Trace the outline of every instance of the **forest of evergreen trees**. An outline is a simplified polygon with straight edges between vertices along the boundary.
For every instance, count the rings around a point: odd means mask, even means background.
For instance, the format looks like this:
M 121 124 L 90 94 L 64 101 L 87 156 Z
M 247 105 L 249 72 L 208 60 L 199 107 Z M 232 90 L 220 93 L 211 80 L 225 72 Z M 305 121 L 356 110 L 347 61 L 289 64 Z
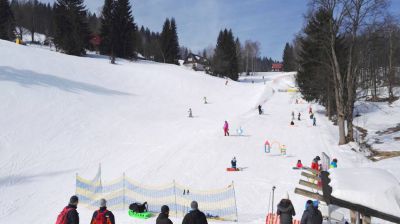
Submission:
M 384 101 L 391 103 L 400 96 L 395 96 L 394 87 L 400 85 L 400 23 L 387 10 L 389 1 L 359 0 L 313 0 L 306 18 L 306 26 L 295 39 L 292 45 L 287 44 L 284 53 L 284 70 L 298 70 L 297 83 L 303 96 L 309 101 L 316 101 L 326 107 L 326 115 L 338 125 L 339 131 L 339 144 L 344 144 L 354 139 L 354 130 L 353 119 L 356 115 L 355 106 L 356 101 L 360 99 L 372 101 Z
M 1 39 L 13 40 L 18 37 L 30 35 L 30 42 L 35 43 L 35 33 L 43 34 L 48 38 L 44 44 L 54 44 L 57 50 L 68 54 L 80 56 L 84 55 L 87 50 L 97 51 L 103 55 L 108 55 L 113 64 L 116 58 L 134 59 L 138 58 L 173 64 L 178 64 L 179 59 L 184 60 L 192 50 L 179 45 L 178 31 L 176 20 L 172 18 L 166 18 L 161 32 L 155 32 L 143 26 L 139 27 L 135 22 L 132 13 L 132 7 L 128 0 L 105 0 L 100 16 L 90 12 L 85 8 L 84 0 L 57 0 L 53 5 L 35 0 L 0 0 L 0 7 L 2 15 L 0 17 L 0 31 Z M 236 81 L 240 73 L 251 75 L 257 72 L 270 71 L 272 63 L 277 62 L 269 58 L 260 56 L 260 43 L 248 40 L 242 44 L 237 37 L 235 38 L 231 30 L 226 29 L 221 31 L 218 37 L 216 46 L 198 53 L 210 60 L 212 75 L 231 78 Z M 97 36 L 99 44 L 94 40 Z

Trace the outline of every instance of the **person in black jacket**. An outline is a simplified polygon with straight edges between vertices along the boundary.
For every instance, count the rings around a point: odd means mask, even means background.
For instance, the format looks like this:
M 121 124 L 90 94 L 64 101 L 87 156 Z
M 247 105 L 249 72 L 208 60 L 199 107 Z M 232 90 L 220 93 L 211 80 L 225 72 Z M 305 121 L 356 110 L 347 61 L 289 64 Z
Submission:
M 196 201 L 192 201 L 191 204 L 191 211 L 187 214 L 185 216 L 182 222 L 182 224 L 208 224 L 206 217 L 204 213 L 198 210 L 198 204 Z
M 302 215 L 301 224 L 322 224 L 323 220 L 322 214 L 321 213 L 318 209 L 318 205 L 317 203 L 313 203 L 313 201 L 309 200 L 308 200 L 306 204 L 306 209 Z
M 292 224 L 293 220 L 293 218 L 292 217 L 296 215 L 295 210 L 290 200 L 289 201 L 289 197 L 288 193 L 286 193 L 283 198 L 278 205 L 277 211 L 277 215 L 281 216 L 280 217 L 280 224 Z
M 161 212 L 157 218 L 156 220 L 156 224 L 173 224 L 173 222 L 168 218 L 169 216 L 169 207 L 167 205 L 163 205 L 161 208 Z
M 91 224 L 100 224 L 102 223 L 97 223 L 101 220 L 108 224 L 115 224 L 115 218 L 112 212 L 107 210 L 106 203 L 107 203 L 105 199 L 100 199 L 100 208 L 94 212 L 92 217 Z M 99 217 L 102 216 L 104 217 Z
M 68 206 L 66 208 L 70 209 L 68 213 L 67 214 L 67 220 L 66 224 L 79 224 L 79 215 L 76 209 L 77 209 L 78 201 L 79 203 L 78 197 L 74 195 L 74 196 L 71 197 Z

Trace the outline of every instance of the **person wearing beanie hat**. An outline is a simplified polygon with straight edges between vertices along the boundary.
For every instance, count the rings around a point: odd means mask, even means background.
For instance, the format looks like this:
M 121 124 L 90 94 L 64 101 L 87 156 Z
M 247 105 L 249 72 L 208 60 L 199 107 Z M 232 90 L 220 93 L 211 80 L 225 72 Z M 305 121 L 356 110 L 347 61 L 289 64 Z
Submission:
M 68 204 L 60 213 L 57 218 L 56 224 L 57 223 L 58 223 L 62 220 L 66 220 L 65 224 L 79 224 L 79 214 L 77 211 L 77 207 L 79 200 L 77 196 L 76 195 L 72 195 L 70 199 Z
M 115 218 L 112 212 L 108 210 L 107 209 L 107 203 L 106 199 L 103 198 L 99 200 L 99 206 L 100 208 L 94 212 L 92 217 L 91 224 L 105 224 L 103 223 L 111 224 L 115 224 Z
M 308 200 L 306 206 L 306 208 L 302 216 L 301 223 L 302 224 L 322 224 L 323 220 L 322 214 L 321 213 L 318 209 L 318 201 L 314 201 Z
M 182 222 L 182 224 L 208 224 L 205 214 L 198 209 L 198 205 L 197 201 L 192 201 L 190 205 L 191 209 L 191 211 L 187 214 L 185 216 Z
M 166 205 L 164 205 L 161 207 L 161 211 L 159 215 L 156 220 L 156 224 L 173 224 L 173 223 L 169 218 L 169 207 Z
M 288 192 L 286 192 L 283 197 L 283 198 L 280 202 L 277 207 L 277 215 L 281 216 L 280 217 L 280 224 L 292 224 L 293 220 L 293 218 L 292 217 L 296 215 L 295 210 L 290 200 L 289 201 L 289 196 Z

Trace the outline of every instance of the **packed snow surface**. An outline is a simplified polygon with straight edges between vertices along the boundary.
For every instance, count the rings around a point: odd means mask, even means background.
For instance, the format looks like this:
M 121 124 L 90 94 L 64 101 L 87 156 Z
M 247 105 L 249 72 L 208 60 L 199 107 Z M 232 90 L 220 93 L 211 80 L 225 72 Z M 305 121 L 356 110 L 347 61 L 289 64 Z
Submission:
M 400 183 L 392 174 L 382 169 L 370 168 L 341 168 L 330 170 L 330 176 L 331 182 L 330 184 L 333 190 L 332 195 L 337 198 L 357 204 L 369 207 L 385 213 L 397 216 L 400 214 Z
M 170 183 L 174 180 L 193 189 L 208 190 L 224 187 L 234 181 L 236 192 L 239 217 L 239 223 L 263 223 L 267 212 L 272 208 L 268 206 L 272 186 L 276 186 L 274 207 L 287 191 L 296 209 L 296 218 L 300 219 L 306 198 L 293 194 L 301 173 L 292 169 L 299 158 L 308 166 L 315 156 L 325 152 L 332 158 L 338 158 L 338 167 L 347 168 L 378 166 L 390 171 L 399 179 L 399 160 L 395 158 L 377 163 L 372 163 L 346 146 L 337 147 L 337 128 L 325 118 L 323 109 L 317 105 L 304 103 L 294 104 L 300 94 L 277 91 L 294 87 L 294 73 L 263 73 L 241 78 L 241 82 L 236 82 L 214 77 L 179 66 L 140 61 L 133 62 L 118 60 L 116 65 L 111 65 L 106 57 L 90 54 L 86 57 L 77 57 L 28 46 L 19 46 L 9 42 L 0 41 L 0 149 L 0 223 L 52 223 L 75 190 L 75 174 L 90 178 L 94 176 L 100 163 L 102 164 L 102 177 L 105 181 L 120 177 L 122 173 L 143 184 L 154 185 Z M 270 154 L 264 153 L 264 144 L 266 140 L 278 142 L 287 146 L 287 156 L 281 156 L 277 147 L 273 147 Z M 115 212 L 117 223 L 155 223 L 154 219 L 146 220 L 134 220 L 128 216 L 126 211 Z M 82 223 L 89 223 L 93 211 L 78 206 Z M 238 161 L 238 167 L 247 167 L 243 172 L 226 172 L 234 155 Z M 307 111 L 312 105 L 317 118 L 317 126 L 313 127 Z M 295 126 L 289 126 L 292 111 L 302 114 L 301 121 L 295 121 Z M 222 127 L 225 120 L 229 122 L 232 136 L 224 137 Z M 242 136 L 235 135 L 235 130 L 241 126 L 244 132 Z M 257 108 L 261 103 L 265 113 L 259 116 Z M 194 118 L 188 118 L 189 107 L 193 112 Z M 181 218 L 172 217 L 175 223 L 181 222 Z M 203 104 L 203 97 L 207 97 L 208 104 Z M 386 204 L 376 205 L 382 208 Z

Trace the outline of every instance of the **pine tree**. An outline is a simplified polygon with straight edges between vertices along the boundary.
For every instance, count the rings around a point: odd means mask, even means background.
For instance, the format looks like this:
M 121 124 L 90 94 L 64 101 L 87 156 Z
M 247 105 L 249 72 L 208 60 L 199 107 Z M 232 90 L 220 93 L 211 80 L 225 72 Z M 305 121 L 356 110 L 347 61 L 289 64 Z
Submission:
M 113 0 L 105 0 L 102 11 L 101 20 L 100 36 L 101 38 L 100 50 L 100 54 L 113 56 L 112 55 L 112 51 L 113 35 L 112 27 L 113 29 L 112 23 L 113 25 Z
M 130 59 L 135 57 L 135 52 L 137 45 L 137 38 L 136 34 L 137 28 L 134 22 L 132 14 L 131 7 L 128 0 L 120 0 L 116 1 L 112 0 L 105 0 L 102 12 L 101 21 L 101 27 L 100 31 L 102 40 L 100 47 L 100 53 L 106 55 L 110 55 L 112 63 L 116 57 L 126 58 Z
M 162 31 L 160 37 L 161 53 L 162 51 L 163 62 L 166 63 L 167 61 L 167 54 L 171 36 L 170 33 L 171 28 L 171 24 L 169 19 L 168 17 L 164 23 Z
M 86 19 L 86 12 L 83 0 L 57 0 L 54 7 L 54 19 L 55 27 L 54 42 L 58 49 L 60 49 L 67 54 L 80 56 L 85 54 L 85 50 L 89 45 L 89 32 L 88 25 Z
M 14 40 L 15 36 L 14 32 L 15 30 L 15 26 L 13 14 L 11 10 L 9 1 L 7 0 L 0 0 L 0 39 L 9 40 Z
M 220 31 L 217 41 L 213 63 L 213 70 L 215 75 L 223 76 L 228 77 L 234 80 L 238 80 L 238 60 L 236 52 L 236 46 L 233 35 L 231 30 L 224 29 L 224 31 Z
M 292 46 L 288 43 L 287 42 L 284 49 L 283 58 L 283 67 L 284 71 L 288 72 L 291 71 L 296 71 L 296 64 L 294 54 L 294 50 Z
M 164 23 L 162 32 L 160 38 L 161 50 L 164 64 L 165 63 L 176 63 L 179 58 L 179 45 L 178 40 L 177 29 L 174 17 L 171 20 L 167 18 L 165 22 Z
M 168 59 L 167 62 L 170 63 L 177 63 L 179 58 L 179 44 L 177 32 L 177 28 L 176 23 L 174 18 L 172 18 L 171 21 L 171 28 L 170 33 L 171 37 L 169 45 Z
M 115 55 L 118 57 L 131 59 L 135 56 L 136 45 L 135 34 L 137 28 L 134 22 L 130 5 L 129 0 L 118 0 L 115 4 L 115 8 L 113 16 L 113 34 L 115 43 L 114 45 Z

